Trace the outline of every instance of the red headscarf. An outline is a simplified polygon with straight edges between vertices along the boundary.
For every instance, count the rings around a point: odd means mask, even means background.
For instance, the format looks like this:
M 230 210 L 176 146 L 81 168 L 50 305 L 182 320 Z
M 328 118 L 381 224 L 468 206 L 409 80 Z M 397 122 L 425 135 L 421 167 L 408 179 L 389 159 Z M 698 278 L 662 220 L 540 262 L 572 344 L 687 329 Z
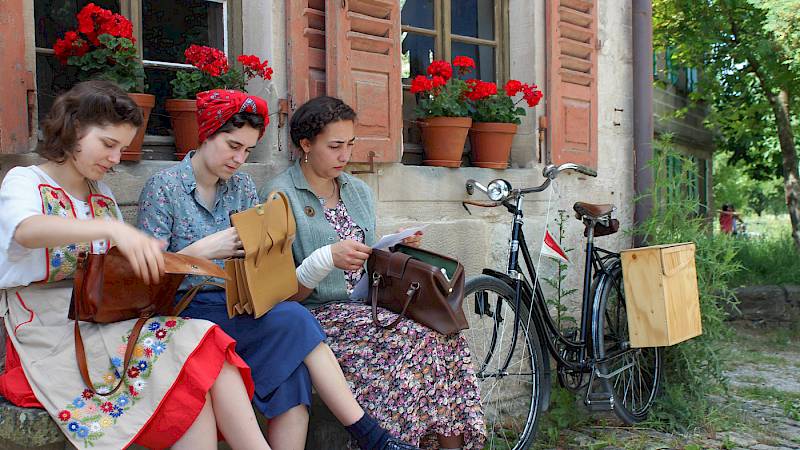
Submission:
M 216 89 L 198 93 L 196 98 L 197 110 L 197 117 L 199 128 L 199 142 L 202 143 L 215 132 L 235 114 L 243 112 L 248 112 L 258 114 L 264 118 L 264 125 L 259 131 L 259 139 L 263 136 L 266 126 L 269 122 L 268 106 L 265 100 L 259 97 L 235 90 L 228 90 Z

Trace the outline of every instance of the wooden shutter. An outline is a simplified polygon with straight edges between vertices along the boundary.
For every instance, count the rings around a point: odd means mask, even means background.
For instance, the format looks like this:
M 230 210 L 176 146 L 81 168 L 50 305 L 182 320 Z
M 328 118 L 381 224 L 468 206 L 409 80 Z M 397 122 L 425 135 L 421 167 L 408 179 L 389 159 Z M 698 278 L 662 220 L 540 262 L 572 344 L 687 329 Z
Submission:
M 573 162 L 596 168 L 598 155 L 597 138 L 597 0 L 547 0 L 546 16 L 547 56 L 547 112 L 550 128 L 550 158 L 553 163 Z
M 328 0 L 329 13 L 327 17 L 327 80 L 328 94 L 341 98 L 355 109 L 358 115 L 356 127 L 357 141 L 352 160 L 356 162 L 368 162 L 370 153 L 374 152 L 374 161 L 385 162 L 400 161 L 402 150 L 402 95 L 400 49 L 400 9 L 398 0 Z
M 289 103 L 290 114 L 309 99 L 326 94 L 326 77 L 325 0 L 286 0 L 287 20 L 287 39 Z
M 2 24 L 0 28 L 0 81 L 3 93 L 3 99 L 0 105 L 0 153 L 21 153 L 30 151 L 32 133 L 34 124 L 33 118 L 35 93 L 34 88 L 33 75 L 26 67 L 26 56 L 25 27 L 23 9 L 23 0 L 5 0 L 0 3 L 0 20 Z

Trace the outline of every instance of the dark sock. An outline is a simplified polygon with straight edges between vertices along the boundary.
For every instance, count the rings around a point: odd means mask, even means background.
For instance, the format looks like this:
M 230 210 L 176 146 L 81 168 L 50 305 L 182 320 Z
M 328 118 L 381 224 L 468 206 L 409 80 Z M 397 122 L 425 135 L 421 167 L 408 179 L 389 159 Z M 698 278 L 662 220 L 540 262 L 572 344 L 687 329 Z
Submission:
M 345 427 L 350 434 L 357 442 L 360 449 L 365 450 L 373 450 L 380 449 L 390 437 L 389 432 L 383 429 L 377 421 L 365 412 L 363 416 L 354 424 Z

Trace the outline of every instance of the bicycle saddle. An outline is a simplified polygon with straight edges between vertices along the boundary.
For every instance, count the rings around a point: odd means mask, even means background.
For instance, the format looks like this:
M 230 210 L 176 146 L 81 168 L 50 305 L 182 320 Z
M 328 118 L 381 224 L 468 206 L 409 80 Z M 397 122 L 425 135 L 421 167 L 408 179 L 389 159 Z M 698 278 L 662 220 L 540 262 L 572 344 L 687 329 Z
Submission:
M 578 219 L 582 219 L 584 217 L 594 220 L 600 219 L 610 215 L 617 208 L 611 204 L 593 204 L 582 202 L 576 202 L 573 207 L 574 211 L 579 215 Z

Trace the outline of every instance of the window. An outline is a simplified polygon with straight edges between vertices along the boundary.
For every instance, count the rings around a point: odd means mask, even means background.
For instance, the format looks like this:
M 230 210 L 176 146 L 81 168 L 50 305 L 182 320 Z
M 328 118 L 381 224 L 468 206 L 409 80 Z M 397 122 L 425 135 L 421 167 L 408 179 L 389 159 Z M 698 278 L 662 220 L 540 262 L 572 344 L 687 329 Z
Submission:
M 133 22 L 136 43 L 145 66 L 147 92 L 158 97 L 148 123 L 148 135 L 168 136 L 170 132 L 169 119 L 164 109 L 164 100 L 171 96 L 170 80 L 174 77 L 174 71 L 190 67 L 184 63 L 183 51 L 191 44 L 208 45 L 225 51 L 230 55 L 241 54 L 242 42 L 241 20 L 232 20 L 233 16 L 241 18 L 241 0 L 177 0 L 171 1 L 151 0 L 35 0 L 34 11 L 35 18 L 36 66 L 39 112 L 40 119 L 48 112 L 55 96 L 67 89 L 76 82 L 76 70 L 60 65 L 53 55 L 52 46 L 65 32 L 77 26 L 76 15 L 85 5 L 91 2 L 125 16 Z
M 402 42 L 402 75 L 405 80 L 426 72 L 427 67 L 433 59 L 451 60 L 455 56 L 469 56 L 476 61 L 476 70 L 473 75 L 489 82 L 505 79 L 502 42 L 505 26 L 504 8 L 505 0 L 401 0 Z
M 404 145 L 408 156 L 404 155 L 405 162 L 418 162 L 419 158 L 412 156 L 421 153 L 421 139 L 417 128 L 412 121 L 416 99 L 409 89 L 411 79 L 419 74 L 425 74 L 428 66 L 434 59 L 452 60 L 455 56 L 469 56 L 475 60 L 477 69 L 468 76 L 488 81 L 504 82 L 507 77 L 507 53 L 505 45 L 508 26 L 508 0 L 400 0 L 402 31 L 402 75 L 404 87 L 403 105 L 404 129 Z

